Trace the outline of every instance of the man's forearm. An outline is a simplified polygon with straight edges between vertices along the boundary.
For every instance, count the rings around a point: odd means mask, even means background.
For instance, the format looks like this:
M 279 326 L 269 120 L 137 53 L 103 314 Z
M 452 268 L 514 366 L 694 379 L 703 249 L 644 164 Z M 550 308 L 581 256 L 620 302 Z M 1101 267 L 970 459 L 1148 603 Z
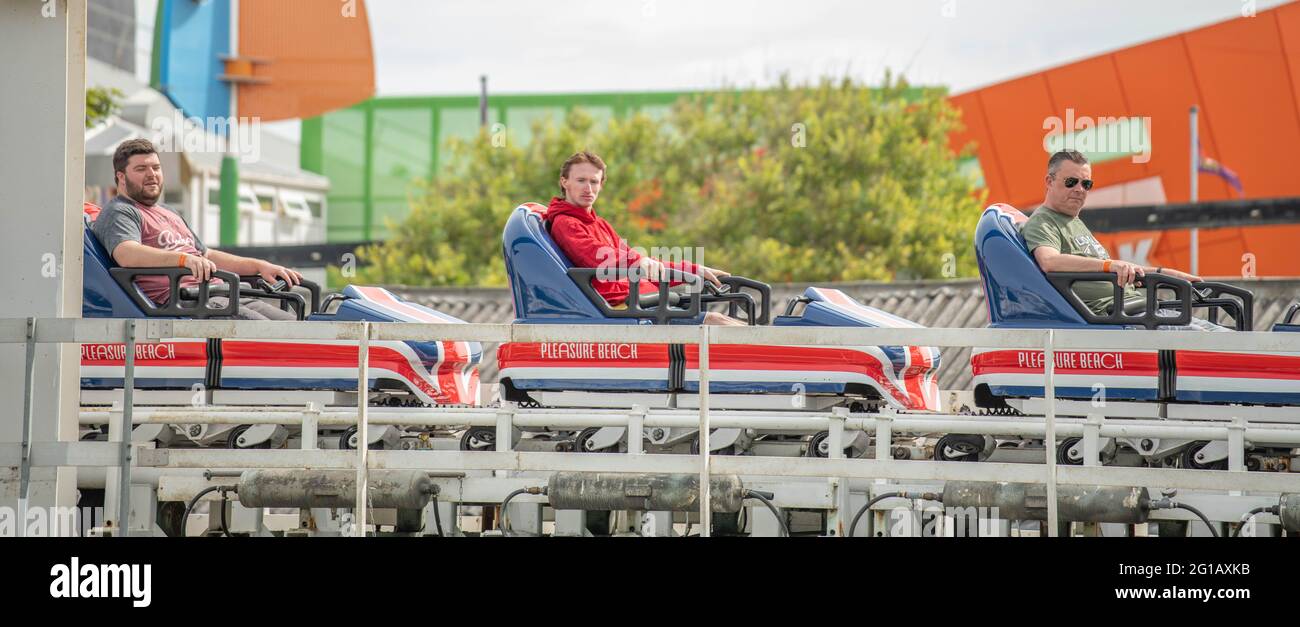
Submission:
M 1062 253 L 1051 257 L 1044 270 L 1048 272 L 1102 272 L 1103 260 L 1087 257 Z
M 136 242 L 124 242 L 117 246 L 113 253 L 114 260 L 122 267 L 135 268 L 146 268 L 173 267 L 181 265 L 181 253 L 145 246 Z
M 218 269 L 234 273 L 242 276 L 246 276 L 258 273 L 258 260 L 239 256 L 213 249 L 209 249 L 207 255 L 208 259 L 215 263 Z
M 1105 260 L 1068 254 L 1059 254 L 1052 258 L 1049 264 L 1051 268 L 1044 270 L 1050 272 L 1099 272 L 1103 271 Z M 1145 273 L 1167 272 L 1172 269 L 1166 267 L 1146 266 L 1138 266 Z

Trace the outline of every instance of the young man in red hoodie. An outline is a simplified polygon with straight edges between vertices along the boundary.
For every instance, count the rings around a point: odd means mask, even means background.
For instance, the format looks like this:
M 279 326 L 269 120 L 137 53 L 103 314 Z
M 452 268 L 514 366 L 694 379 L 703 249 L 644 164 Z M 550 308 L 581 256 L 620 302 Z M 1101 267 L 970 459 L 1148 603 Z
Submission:
M 632 250 L 608 222 L 596 215 L 594 205 L 604 182 L 606 166 L 600 157 L 588 151 L 574 153 L 562 166 L 559 182 L 563 196 L 551 199 L 546 218 L 552 238 L 575 266 L 586 268 L 608 267 L 613 264 L 625 268 L 638 268 L 650 280 L 642 280 L 639 287 L 642 295 L 658 294 L 658 285 L 651 282 L 658 279 L 666 268 L 693 273 L 721 288 L 719 277 L 727 277 L 729 273 L 686 261 L 665 263 Z M 611 281 L 596 279 L 591 285 L 612 306 L 623 305 L 630 291 L 628 279 Z M 745 323 L 719 313 L 707 312 L 703 323 L 718 325 L 741 325 Z

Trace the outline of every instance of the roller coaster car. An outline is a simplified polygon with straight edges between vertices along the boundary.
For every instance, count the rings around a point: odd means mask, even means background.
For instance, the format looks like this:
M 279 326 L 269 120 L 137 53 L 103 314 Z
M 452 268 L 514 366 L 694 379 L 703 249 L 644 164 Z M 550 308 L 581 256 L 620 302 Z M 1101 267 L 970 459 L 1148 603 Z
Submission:
M 93 217 L 89 211 L 84 220 L 84 318 L 211 318 L 236 314 L 241 298 L 256 298 L 279 304 L 283 310 L 295 313 L 297 320 L 456 323 L 463 321 L 399 298 L 383 288 L 350 286 L 321 300 L 319 286 L 306 280 L 297 291 L 281 281 L 272 285 L 257 276 L 241 277 L 220 270 L 216 274 L 224 283 L 180 287 L 181 277 L 191 274 L 187 268 L 119 268 L 89 228 Z M 275 340 L 170 338 L 136 344 L 135 389 L 184 391 L 185 404 L 198 391 L 239 392 L 268 404 L 283 404 L 286 391 L 330 391 L 355 394 L 358 374 L 358 343 L 353 340 Z M 478 404 L 478 364 L 481 359 L 481 345 L 473 342 L 371 341 L 369 349 L 369 381 L 372 403 L 379 397 L 389 404 L 429 405 Z M 123 387 L 125 345 L 117 344 L 83 344 L 81 377 L 84 404 L 100 404 Z M 168 276 L 171 294 L 166 306 L 155 305 L 133 282 L 138 276 Z M 228 303 L 220 309 L 211 307 L 210 297 L 228 297 Z
M 1147 298 L 1138 311 L 1115 307 L 1106 317 L 1091 312 L 1070 288 L 1079 281 L 1115 281 L 1114 273 L 1042 273 L 1018 230 L 1027 218 L 1013 207 L 997 203 L 984 212 L 976 228 L 975 246 L 992 328 L 1154 329 L 1167 325 L 1187 325 L 1194 315 L 1239 331 L 1253 330 L 1253 297 L 1251 292 L 1227 284 L 1210 282 L 1193 283 L 1165 275 L 1149 273 L 1139 282 Z M 1056 396 L 1063 398 L 1092 399 L 1103 388 L 1106 400 L 1273 405 L 1300 404 L 1300 355 L 1292 353 L 1247 354 L 1196 350 L 1056 351 Z M 1043 351 L 1001 350 L 973 350 L 972 364 L 978 404 L 996 407 L 1000 399 L 1044 396 Z M 1273 332 L 1300 332 L 1300 325 L 1293 324 L 1297 308 L 1293 306 L 1283 322 L 1274 326 Z M 1115 285 L 1116 302 L 1122 302 L 1120 287 Z
M 600 269 L 574 268 L 544 227 L 545 207 L 531 202 L 517 207 L 504 228 L 504 254 L 518 324 L 700 325 L 709 308 L 720 309 L 751 325 L 862 327 L 917 327 L 914 323 L 861 304 L 837 290 L 812 287 L 772 321 L 770 286 L 742 277 L 727 277 L 720 290 L 691 274 L 671 270 L 668 279 L 687 282 L 692 288 L 684 293 L 671 290 L 667 281 L 658 283 L 658 294 L 639 294 L 639 282 L 632 279 L 626 308 L 613 308 L 590 286 Z M 936 377 L 941 356 L 936 348 L 912 346 L 850 347 L 769 346 L 720 344 L 709 347 L 711 407 L 721 408 L 821 410 L 835 405 L 866 406 L 882 402 L 899 409 L 938 410 L 939 398 Z M 505 399 L 551 406 L 608 406 L 695 407 L 699 389 L 698 348 L 694 345 L 612 343 L 506 343 L 497 354 Z M 609 270 L 626 279 L 629 272 Z
M 1300 353 L 1235 353 L 1226 350 L 1056 350 L 1054 376 L 1058 415 L 1085 416 L 1100 398 L 1112 417 L 1224 420 L 1244 415 L 1261 422 L 1296 422 L 1294 406 L 1300 402 Z M 976 228 L 975 247 L 992 328 L 1155 329 L 1189 325 L 1193 315 L 1238 331 L 1252 331 L 1254 300 L 1250 291 L 1217 282 L 1191 282 L 1150 272 L 1138 282 L 1146 297 L 1138 306 L 1116 307 L 1105 316 L 1091 312 L 1070 287 L 1081 281 L 1115 281 L 1114 273 L 1042 273 L 1019 231 L 1027 216 L 1009 205 L 996 204 L 985 210 Z M 1043 350 L 974 349 L 971 360 L 976 406 L 994 410 L 1018 409 L 1032 413 L 1040 412 L 1045 391 Z M 1201 468 L 1227 468 L 1227 442 L 1118 438 L 1101 440 L 1102 460 L 1120 450 L 1132 450 L 1148 464 Z M 1253 442 L 1245 463 L 1248 469 L 1287 470 L 1291 466 L 1292 446 L 1280 443 Z M 1083 447 L 1078 438 L 1070 438 L 1056 450 L 1059 463 L 1083 464 Z M 1273 332 L 1300 332 L 1294 321 L 1300 306 L 1293 306 Z M 1115 302 L 1123 303 L 1121 288 L 1115 285 Z

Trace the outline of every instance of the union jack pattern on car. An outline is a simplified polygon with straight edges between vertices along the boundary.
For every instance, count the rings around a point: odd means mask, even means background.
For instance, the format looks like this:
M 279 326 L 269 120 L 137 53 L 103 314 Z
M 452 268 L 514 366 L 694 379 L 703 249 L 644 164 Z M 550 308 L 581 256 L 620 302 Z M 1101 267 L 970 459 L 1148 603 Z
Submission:
M 358 349 L 355 340 L 223 340 L 215 350 L 203 339 L 171 339 L 136 346 L 136 386 L 143 389 L 190 389 L 207 382 L 210 369 L 217 368 L 221 389 L 264 390 L 293 389 L 355 391 L 358 371 Z M 381 379 L 398 383 L 426 404 L 478 404 L 479 384 L 477 365 L 482 359 L 481 345 L 474 342 L 436 342 L 372 341 L 369 350 L 370 385 L 375 389 Z M 314 314 L 309 320 L 360 320 L 438 323 L 464 323 L 459 319 L 402 300 L 384 288 L 350 286 L 343 291 L 346 299 L 335 314 Z M 82 347 L 82 389 L 115 389 L 123 386 L 124 344 L 87 344 Z

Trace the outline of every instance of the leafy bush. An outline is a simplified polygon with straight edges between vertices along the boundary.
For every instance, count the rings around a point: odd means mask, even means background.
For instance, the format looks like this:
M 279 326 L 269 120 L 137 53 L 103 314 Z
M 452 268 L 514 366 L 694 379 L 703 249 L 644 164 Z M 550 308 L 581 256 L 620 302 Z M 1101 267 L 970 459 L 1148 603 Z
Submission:
M 599 125 L 579 108 L 560 119 L 535 122 L 531 142 L 521 147 L 486 129 L 471 141 L 450 140 L 451 163 L 412 198 L 412 210 L 402 223 L 390 226 L 396 236 L 358 252 L 370 264 L 359 269 L 357 282 L 415 285 L 506 285 L 500 238 L 506 217 L 523 201 L 546 203 L 558 192 L 558 168 L 571 153 L 587 148 L 603 156 L 609 168 L 596 210 L 635 246 L 702 249 L 705 264 L 769 282 L 916 279 L 974 275 L 975 267 L 970 239 L 983 199 L 974 193 L 973 181 L 961 174 L 947 137 L 961 124 L 943 89 L 913 89 L 905 81 L 889 78 L 873 89 L 844 79 L 797 86 L 784 79 L 773 89 L 724 91 L 680 100 L 662 120 L 640 114 Z

